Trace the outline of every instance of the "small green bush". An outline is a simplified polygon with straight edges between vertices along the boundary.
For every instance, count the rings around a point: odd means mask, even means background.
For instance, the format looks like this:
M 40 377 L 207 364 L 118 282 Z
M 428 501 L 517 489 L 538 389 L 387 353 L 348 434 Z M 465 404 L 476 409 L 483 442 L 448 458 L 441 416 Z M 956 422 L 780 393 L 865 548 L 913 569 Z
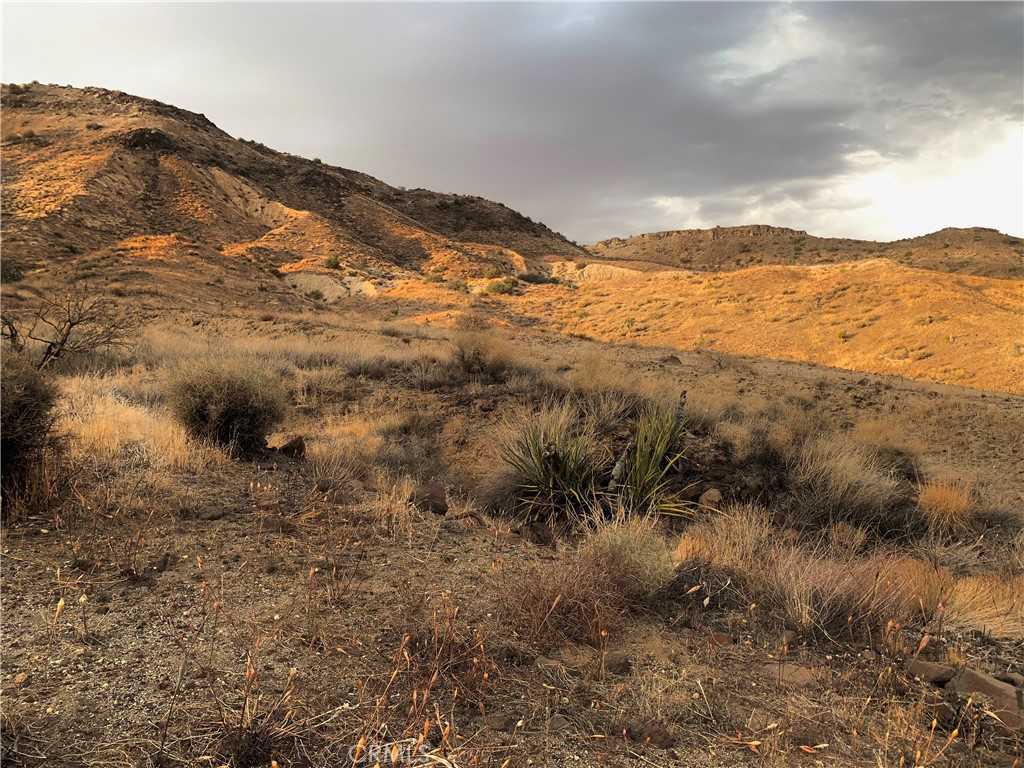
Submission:
M 199 363 L 181 369 L 172 377 L 168 399 L 171 408 L 176 417 L 192 435 L 228 447 L 235 456 L 251 455 L 265 449 L 267 433 L 284 417 L 286 397 L 280 382 L 262 372 L 254 371 L 237 364 Z
M 0 440 L 0 462 L 2 466 L 2 482 L 5 501 L 10 493 L 17 493 L 34 466 L 40 463 L 49 441 L 53 420 L 53 410 L 57 397 L 57 389 L 50 377 L 35 368 L 27 358 L 15 353 L 5 352 L 2 363 L 2 385 L 0 389 L 2 433 Z
M 340 268 L 341 264 L 340 258 L 336 255 L 332 254 L 324 260 L 324 266 L 330 269 L 336 269 Z
M 512 294 L 516 292 L 518 288 L 518 280 L 514 278 L 509 277 L 496 280 L 488 284 L 484 289 L 484 293 L 489 294 Z

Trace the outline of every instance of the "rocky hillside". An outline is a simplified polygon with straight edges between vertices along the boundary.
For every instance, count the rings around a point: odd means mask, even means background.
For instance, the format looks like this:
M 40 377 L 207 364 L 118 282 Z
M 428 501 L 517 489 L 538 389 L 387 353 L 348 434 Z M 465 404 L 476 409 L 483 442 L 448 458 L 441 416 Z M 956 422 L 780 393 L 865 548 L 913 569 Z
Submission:
M 588 247 L 593 257 L 626 262 L 635 268 L 678 267 L 696 271 L 726 271 L 765 265 L 813 265 L 882 258 L 915 268 L 1001 278 L 1024 278 L 1024 240 L 982 228 L 959 229 L 949 228 L 924 236 L 891 242 L 880 242 L 816 237 L 800 230 L 761 225 L 658 232 L 601 241 Z
M 115 291 L 171 293 L 188 302 L 207 284 L 229 287 L 231 296 L 249 290 L 275 291 L 274 280 L 295 272 L 320 273 L 347 289 L 395 276 L 429 273 L 454 279 L 480 274 L 527 272 L 546 259 L 577 258 L 585 253 L 560 235 L 501 204 L 475 197 L 395 188 L 368 175 L 275 151 L 261 144 L 233 138 L 202 115 L 116 91 L 34 84 L 27 86 L 3 86 L 3 194 L 5 275 L 43 271 L 69 282 L 94 278 Z

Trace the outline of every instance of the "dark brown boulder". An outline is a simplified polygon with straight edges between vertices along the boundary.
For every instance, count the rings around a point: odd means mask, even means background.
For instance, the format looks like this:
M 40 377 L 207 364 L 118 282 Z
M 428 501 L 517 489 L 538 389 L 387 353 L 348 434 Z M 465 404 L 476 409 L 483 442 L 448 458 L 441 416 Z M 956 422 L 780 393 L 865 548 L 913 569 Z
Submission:
M 305 442 L 303 436 L 295 436 L 279 447 L 278 450 L 281 454 L 290 458 L 299 459 L 303 458 L 305 454 L 306 448 Z

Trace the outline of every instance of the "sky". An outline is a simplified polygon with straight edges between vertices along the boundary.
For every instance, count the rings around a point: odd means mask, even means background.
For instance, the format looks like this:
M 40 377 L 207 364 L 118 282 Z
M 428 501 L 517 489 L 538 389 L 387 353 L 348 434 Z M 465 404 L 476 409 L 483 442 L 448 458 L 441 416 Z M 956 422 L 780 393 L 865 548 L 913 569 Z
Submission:
M 115 88 L 203 113 L 228 133 L 378 177 L 391 184 L 487 197 L 505 203 L 580 242 L 657 230 L 759 223 L 794 227 L 819 235 L 888 240 L 918 235 L 948 226 L 986 226 L 1024 237 L 1024 3 L 693 4 L 317 4 L 57 5 L 4 3 L 2 79 Z

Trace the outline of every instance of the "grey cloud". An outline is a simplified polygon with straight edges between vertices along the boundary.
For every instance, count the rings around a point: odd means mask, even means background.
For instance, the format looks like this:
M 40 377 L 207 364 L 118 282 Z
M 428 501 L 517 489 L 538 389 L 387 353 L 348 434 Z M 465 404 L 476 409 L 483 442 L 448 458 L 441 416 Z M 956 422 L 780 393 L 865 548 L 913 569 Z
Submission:
M 868 150 L 882 157 L 912 157 L 931 140 L 971 121 L 1022 120 L 1022 9 L 1017 4 L 822 4 L 782 6 L 764 4 L 366 5 L 5 6 L 4 77 L 115 86 L 203 112 L 231 133 L 370 173 L 393 183 L 478 194 L 500 200 L 581 241 L 674 225 L 671 215 L 649 202 L 656 197 L 697 198 L 701 215 L 722 224 L 737 223 L 752 198 L 814 206 L 830 181 L 849 171 L 849 154 Z M 763 72 L 737 73 L 723 69 L 723 53 L 754 44 L 790 11 L 805 15 L 824 45 Z

